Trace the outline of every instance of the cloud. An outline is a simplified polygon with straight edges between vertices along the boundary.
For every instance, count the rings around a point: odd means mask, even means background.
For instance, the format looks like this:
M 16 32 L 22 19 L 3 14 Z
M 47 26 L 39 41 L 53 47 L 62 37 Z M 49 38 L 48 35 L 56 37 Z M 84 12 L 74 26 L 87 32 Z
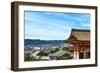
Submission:
M 26 37 L 30 36 L 34 38 L 38 37 L 45 38 L 43 37 L 47 38 L 48 36 L 48 39 L 53 39 L 51 40 L 58 39 L 64 39 L 68 37 L 66 37 L 67 33 L 67 28 L 66 31 L 58 30 L 50 29 L 52 30 L 47 29 L 39 28 L 32 27 L 34 28 L 29 28 L 25 29 L 28 31 L 25 31 L 25 37 Z M 68 29 L 69 29 L 69 28 L 68 27 Z
M 74 28 L 88 28 L 86 27 L 90 28 L 89 25 L 89 18 L 90 20 L 89 16 L 87 16 L 87 14 L 82 14 L 66 13 L 62 13 L 46 12 L 25 12 L 25 38 L 31 38 L 36 39 L 34 38 L 43 39 L 56 40 L 56 39 L 60 40 L 61 39 L 65 39 L 69 37 L 71 29 Z M 87 17 L 86 19 L 86 15 Z
M 91 25 L 86 23 L 81 23 L 81 26 L 85 27 L 89 27 L 89 29 Z

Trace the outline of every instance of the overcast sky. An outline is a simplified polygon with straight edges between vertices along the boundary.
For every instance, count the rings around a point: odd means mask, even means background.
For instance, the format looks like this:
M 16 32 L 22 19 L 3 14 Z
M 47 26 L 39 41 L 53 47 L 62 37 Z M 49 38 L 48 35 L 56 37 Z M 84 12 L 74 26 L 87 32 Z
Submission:
M 90 29 L 90 14 L 79 13 L 75 14 L 77 13 L 63 13 L 47 12 L 43 12 L 25 11 L 25 17 L 24 15 L 25 21 L 25 39 L 34 39 L 49 40 L 64 40 L 68 38 L 71 32 L 72 27 L 73 28 L 80 29 Z

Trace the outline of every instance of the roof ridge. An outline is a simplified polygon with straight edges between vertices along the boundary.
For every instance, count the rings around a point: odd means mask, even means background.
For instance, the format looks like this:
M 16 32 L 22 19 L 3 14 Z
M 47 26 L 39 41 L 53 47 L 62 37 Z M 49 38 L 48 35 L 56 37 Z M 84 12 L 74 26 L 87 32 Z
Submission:
M 90 32 L 90 30 L 88 29 L 76 29 L 72 28 L 72 32 L 75 31 L 79 31 L 79 32 L 83 31 Z

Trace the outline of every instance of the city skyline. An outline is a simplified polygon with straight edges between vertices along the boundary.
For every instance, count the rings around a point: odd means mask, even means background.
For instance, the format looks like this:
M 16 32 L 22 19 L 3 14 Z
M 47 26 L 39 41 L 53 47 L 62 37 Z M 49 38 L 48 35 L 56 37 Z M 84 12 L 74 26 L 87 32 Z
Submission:
M 48 40 L 64 40 L 68 38 L 71 32 L 72 27 L 73 28 L 80 29 L 86 29 L 90 30 L 90 14 L 84 13 L 64 13 L 48 12 L 32 11 L 25 11 L 24 13 L 25 17 L 24 15 L 25 27 L 25 39 L 33 39 Z

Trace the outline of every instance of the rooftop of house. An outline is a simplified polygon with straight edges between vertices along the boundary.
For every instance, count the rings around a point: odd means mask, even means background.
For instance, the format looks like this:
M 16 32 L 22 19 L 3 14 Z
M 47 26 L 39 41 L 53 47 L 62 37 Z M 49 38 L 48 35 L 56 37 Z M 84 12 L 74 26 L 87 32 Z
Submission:
M 72 53 L 65 51 L 59 50 L 61 51 L 58 51 L 55 53 L 48 55 L 50 56 L 54 56 L 59 57 L 67 53 L 72 55 Z

